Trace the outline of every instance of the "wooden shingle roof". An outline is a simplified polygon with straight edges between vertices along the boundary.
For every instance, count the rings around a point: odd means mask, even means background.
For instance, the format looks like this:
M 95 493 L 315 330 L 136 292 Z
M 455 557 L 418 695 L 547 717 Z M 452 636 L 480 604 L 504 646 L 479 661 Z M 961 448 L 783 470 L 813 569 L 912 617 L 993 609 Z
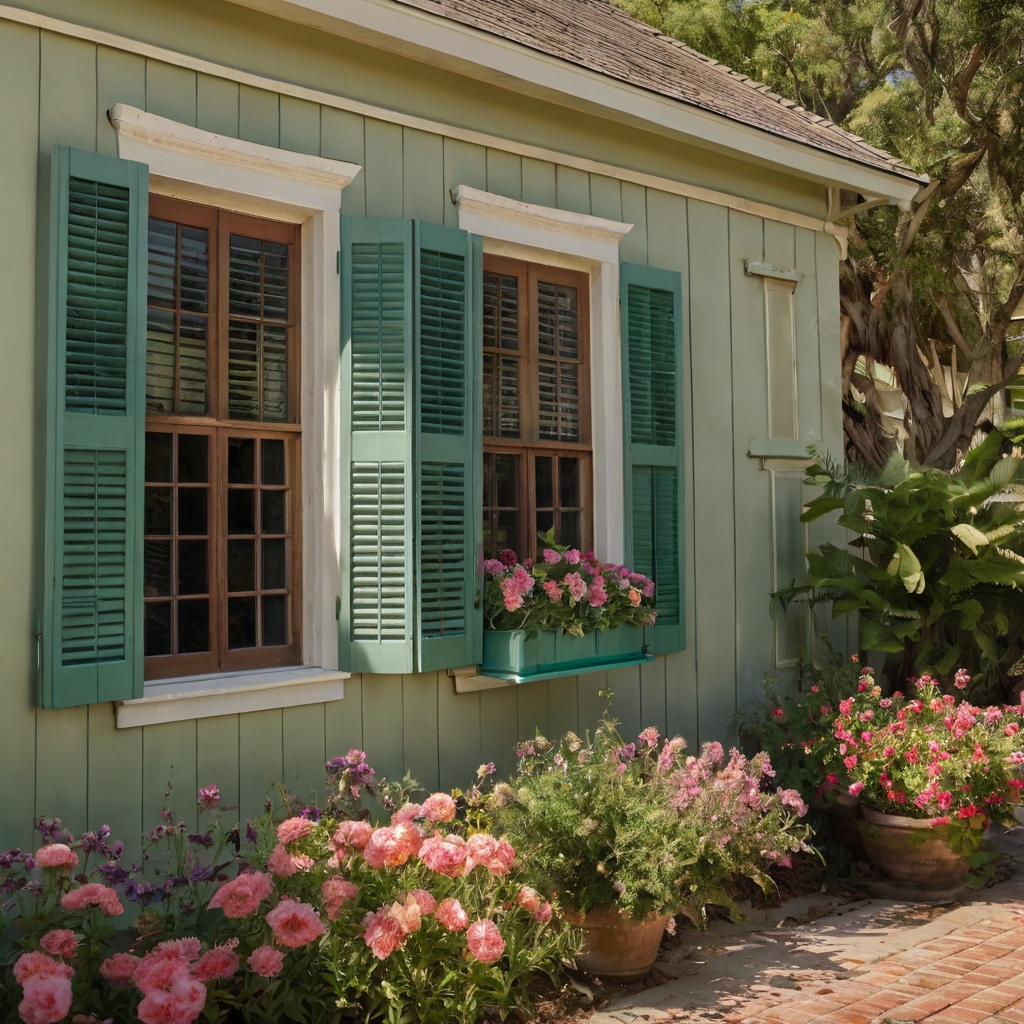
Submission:
M 879 170 L 915 180 L 923 178 L 890 154 L 871 145 L 743 75 L 733 71 L 672 38 L 636 20 L 606 0 L 395 0 L 584 68 L 782 138 Z

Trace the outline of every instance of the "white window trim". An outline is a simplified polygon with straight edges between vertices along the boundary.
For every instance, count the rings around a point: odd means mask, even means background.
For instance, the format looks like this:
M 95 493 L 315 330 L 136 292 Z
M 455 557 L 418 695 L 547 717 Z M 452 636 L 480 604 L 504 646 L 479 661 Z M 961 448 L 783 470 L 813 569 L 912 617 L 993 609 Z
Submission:
M 341 511 L 339 482 L 340 392 L 340 293 L 336 264 L 340 243 L 341 192 L 362 169 L 359 165 L 264 146 L 210 133 L 118 103 L 107 114 L 117 133 L 119 157 L 148 164 L 151 192 L 301 225 L 301 372 L 303 587 L 302 665 L 291 668 L 217 674 L 146 682 L 143 698 L 117 703 L 118 728 L 341 699 L 349 673 L 338 670 L 336 609 L 340 588 Z
M 600 559 L 616 563 L 624 561 L 624 471 L 621 340 L 620 335 L 619 288 L 620 278 L 619 241 L 634 225 L 522 202 L 463 185 L 453 190 L 452 197 L 458 208 L 458 227 L 484 237 L 484 252 L 585 271 L 590 275 L 591 383 L 594 549 Z

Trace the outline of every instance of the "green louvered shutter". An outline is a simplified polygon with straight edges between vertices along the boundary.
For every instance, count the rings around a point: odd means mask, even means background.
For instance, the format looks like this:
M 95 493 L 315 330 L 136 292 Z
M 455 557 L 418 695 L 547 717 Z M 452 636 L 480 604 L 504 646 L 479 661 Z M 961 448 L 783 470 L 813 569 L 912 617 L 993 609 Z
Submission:
M 482 623 L 477 576 L 478 546 L 482 552 L 481 515 L 475 500 L 475 482 L 482 470 L 482 434 L 476 409 L 482 347 L 476 327 L 478 315 L 474 244 L 467 232 L 419 221 L 415 222 L 416 319 L 417 500 L 416 617 L 419 672 L 479 663 L 482 649 Z
M 339 655 L 341 666 L 358 672 L 403 673 L 459 666 L 478 660 L 482 625 L 476 582 L 478 519 L 474 502 L 482 448 L 474 399 L 477 351 L 472 343 L 476 318 L 473 245 L 467 233 L 406 220 L 342 218 L 342 507 L 344 511 Z
M 145 165 L 56 146 L 52 154 L 49 220 L 46 511 L 41 699 L 44 707 L 65 707 L 142 696 L 142 523 L 146 253 L 148 214 L 148 170 Z
M 685 649 L 683 478 L 682 331 L 681 277 L 677 272 L 623 263 L 621 281 L 625 479 L 626 564 L 656 580 L 657 625 L 645 633 L 654 654 Z

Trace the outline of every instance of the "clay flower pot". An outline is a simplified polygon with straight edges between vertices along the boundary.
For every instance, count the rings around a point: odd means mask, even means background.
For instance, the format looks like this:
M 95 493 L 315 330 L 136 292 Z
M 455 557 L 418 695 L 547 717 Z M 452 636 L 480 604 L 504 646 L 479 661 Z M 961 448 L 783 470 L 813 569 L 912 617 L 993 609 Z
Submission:
M 583 948 L 576 961 L 578 966 L 589 973 L 621 981 L 637 979 L 647 974 L 656 960 L 661 940 L 670 917 L 652 914 L 642 921 L 635 921 L 615 904 L 606 904 L 591 909 L 582 915 L 569 910 L 564 911 L 565 918 L 572 924 L 582 928 L 584 935 Z
M 854 859 L 864 861 L 867 857 L 859 825 L 861 817 L 859 799 L 846 793 L 838 793 L 834 804 L 829 805 L 826 809 L 830 827 L 835 838 L 849 849 Z
M 969 869 L 967 858 L 954 853 L 949 844 L 947 826 L 932 826 L 928 820 L 916 819 L 879 812 L 861 805 L 865 823 L 861 831 L 864 845 L 870 862 L 892 880 L 910 884 L 916 888 L 942 890 L 958 886 Z

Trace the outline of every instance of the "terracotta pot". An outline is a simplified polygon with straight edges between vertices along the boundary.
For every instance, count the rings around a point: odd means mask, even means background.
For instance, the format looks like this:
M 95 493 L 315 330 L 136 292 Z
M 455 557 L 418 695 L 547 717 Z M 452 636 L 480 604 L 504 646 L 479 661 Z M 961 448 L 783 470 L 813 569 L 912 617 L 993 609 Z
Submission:
M 583 948 L 576 961 L 578 966 L 589 973 L 618 980 L 634 980 L 647 974 L 656 960 L 661 940 L 670 917 L 652 914 L 638 923 L 614 904 L 606 904 L 594 908 L 581 915 L 565 909 L 564 916 L 573 924 L 582 928 L 584 935 Z
M 854 860 L 865 861 L 867 856 L 859 826 L 861 817 L 859 799 L 845 794 L 839 794 L 835 803 L 828 806 L 826 810 L 831 830 L 836 839 L 849 849 Z
M 968 859 L 952 852 L 948 840 L 948 829 L 944 826 L 934 826 L 923 820 L 888 814 L 862 806 L 864 824 L 861 829 L 864 847 L 871 863 L 891 879 L 912 884 L 920 888 L 943 889 L 959 885 L 969 868 Z

